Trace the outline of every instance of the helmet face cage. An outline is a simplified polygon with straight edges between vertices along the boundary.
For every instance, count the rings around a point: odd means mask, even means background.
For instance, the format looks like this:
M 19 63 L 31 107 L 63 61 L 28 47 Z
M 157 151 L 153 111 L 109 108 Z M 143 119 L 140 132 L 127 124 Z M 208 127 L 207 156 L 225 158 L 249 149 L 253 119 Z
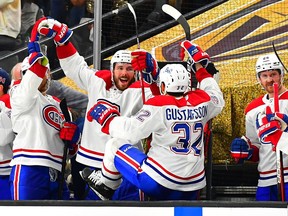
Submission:
M 281 83 L 283 82 L 284 72 L 284 68 L 283 66 L 275 54 L 268 54 L 259 57 L 256 63 L 256 73 L 257 81 L 259 82 L 260 73 L 264 71 L 272 70 L 276 70 L 280 71 L 281 79 Z
M 184 66 L 180 64 L 167 64 L 160 70 L 159 79 L 159 86 L 161 94 L 165 94 L 166 92 L 171 93 L 183 93 L 187 90 L 189 82 L 188 72 Z M 164 83 L 165 87 L 165 92 L 161 92 L 161 84 Z
M 111 59 L 110 64 L 110 71 L 113 71 L 114 67 L 114 64 L 117 63 L 131 63 L 131 52 L 127 50 L 120 50 L 116 52 Z

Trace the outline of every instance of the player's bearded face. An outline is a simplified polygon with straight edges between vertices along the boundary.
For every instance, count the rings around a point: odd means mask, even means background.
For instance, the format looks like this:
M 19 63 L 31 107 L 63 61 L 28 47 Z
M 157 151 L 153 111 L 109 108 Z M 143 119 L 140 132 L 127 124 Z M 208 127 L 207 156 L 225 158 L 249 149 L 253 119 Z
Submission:
M 277 70 L 272 70 L 270 71 L 265 71 L 261 72 L 259 77 L 260 83 L 267 92 L 267 93 L 272 94 L 274 91 L 273 87 L 273 83 L 278 83 L 280 89 L 281 85 L 281 76 Z
M 113 79 L 115 84 L 118 89 L 122 91 L 126 89 L 135 81 L 134 74 L 135 73 L 133 68 L 131 64 L 129 63 L 116 63 L 113 72 Z

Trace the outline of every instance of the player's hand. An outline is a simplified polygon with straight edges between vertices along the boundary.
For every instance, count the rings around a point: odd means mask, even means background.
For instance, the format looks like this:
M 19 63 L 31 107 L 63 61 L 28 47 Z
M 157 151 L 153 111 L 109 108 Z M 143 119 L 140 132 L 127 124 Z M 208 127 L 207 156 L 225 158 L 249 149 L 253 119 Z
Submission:
M 30 66 L 31 66 L 40 59 L 42 59 L 44 56 L 41 50 L 39 42 L 39 36 L 40 36 L 37 30 L 38 26 L 37 22 L 36 22 L 31 32 L 30 37 L 28 44 L 28 51 L 29 55 L 28 59 Z
M 64 122 L 60 130 L 59 135 L 62 140 L 65 140 L 69 142 L 69 149 L 75 149 L 75 145 L 76 147 L 78 145 L 80 141 L 81 135 L 80 131 L 76 123 L 72 122 Z
M 131 63 L 134 70 L 137 71 L 142 72 L 143 78 L 146 83 L 150 84 L 157 81 L 159 75 L 159 71 L 158 66 L 156 61 L 152 56 L 152 55 L 144 50 L 137 50 L 133 52 L 132 51 L 131 55 L 133 59 L 132 59 Z
M 109 126 L 114 117 L 118 116 L 121 114 L 116 109 L 98 102 L 97 104 L 96 104 L 88 111 L 87 116 L 88 121 L 90 121 L 90 123 L 93 119 L 97 121 L 102 127 L 101 131 L 109 135 Z
M 272 113 L 271 109 L 268 105 L 265 110 L 265 112 L 259 113 L 257 116 L 256 122 L 257 132 L 262 144 L 272 144 L 273 146 L 272 150 L 275 151 L 283 132 L 287 130 L 287 128 L 288 116 L 285 114 L 277 112 L 278 113 Z
M 287 129 L 288 120 L 288 116 L 286 114 L 282 113 L 276 112 L 274 117 L 275 119 L 275 120 L 279 121 L 281 127 L 281 131 L 285 131 L 286 132 L 288 128 Z
M 28 44 L 28 54 L 29 52 L 28 61 L 30 66 L 34 65 L 38 60 L 44 58 L 44 56 L 42 52 L 41 51 L 40 45 L 38 41 L 33 41 L 35 42 L 29 41 Z
M 262 112 L 257 114 L 256 123 L 257 133 L 260 140 L 263 144 L 267 143 L 268 142 L 264 139 L 269 135 L 275 133 L 276 131 L 281 129 L 281 125 L 279 121 L 275 120 L 275 116 L 272 112 L 270 106 L 268 106 L 265 108 L 265 112 Z
M 250 141 L 246 136 L 242 136 L 241 138 L 235 138 L 232 142 L 230 148 L 231 156 L 236 159 L 237 162 L 243 162 L 243 158 L 245 160 L 249 160 L 252 156 L 253 152 L 253 148 L 251 148 L 251 144 L 252 145 Z
M 181 45 L 188 54 L 189 58 L 188 61 L 188 65 L 195 74 L 197 70 L 196 67 L 196 63 L 200 63 L 205 69 L 210 61 L 210 56 L 205 52 L 196 44 L 191 43 L 189 40 L 186 40 L 182 42 Z
M 64 44 L 64 43 L 68 41 L 71 36 L 72 36 L 73 32 L 71 29 L 69 29 L 67 25 L 63 23 L 61 23 L 54 19 L 49 17 L 43 17 L 36 22 L 35 25 L 37 25 L 37 30 L 40 34 L 50 38 L 54 38 L 54 42 L 58 45 Z

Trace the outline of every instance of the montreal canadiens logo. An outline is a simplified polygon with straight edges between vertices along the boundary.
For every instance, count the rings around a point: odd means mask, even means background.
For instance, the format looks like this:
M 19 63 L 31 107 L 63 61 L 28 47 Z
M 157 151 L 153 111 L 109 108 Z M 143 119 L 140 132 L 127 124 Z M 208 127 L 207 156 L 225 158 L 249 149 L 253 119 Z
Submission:
M 56 107 L 52 105 L 48 105 L 43 108 L 43 117 L 46 123 L 52 127 L 59 131 L 61 127 L 62 122 L 64 121 L 64 117 Z

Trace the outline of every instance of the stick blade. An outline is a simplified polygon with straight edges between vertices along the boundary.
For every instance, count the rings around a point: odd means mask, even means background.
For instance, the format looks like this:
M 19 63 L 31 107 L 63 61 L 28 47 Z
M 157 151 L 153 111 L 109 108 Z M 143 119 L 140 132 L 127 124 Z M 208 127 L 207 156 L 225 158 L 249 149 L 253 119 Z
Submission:
M 166 4 L 165 3 L 162 7 L 163 12 L 170 16 L 180 24 L 184 30 L 186 39 L 190 41 L 191 39 L 190 31 L 190 27 L 187 21 L 183 15 L 175 8 L 170 5 Z
M 172 17 L 174 18 L 172 19 L 178 20 L 181 15 L 182 17 L 182 14 L 176 9 L 170 5 L 166 4 L 165 3 L 162 7 L 163 12 L 164 12 Z

